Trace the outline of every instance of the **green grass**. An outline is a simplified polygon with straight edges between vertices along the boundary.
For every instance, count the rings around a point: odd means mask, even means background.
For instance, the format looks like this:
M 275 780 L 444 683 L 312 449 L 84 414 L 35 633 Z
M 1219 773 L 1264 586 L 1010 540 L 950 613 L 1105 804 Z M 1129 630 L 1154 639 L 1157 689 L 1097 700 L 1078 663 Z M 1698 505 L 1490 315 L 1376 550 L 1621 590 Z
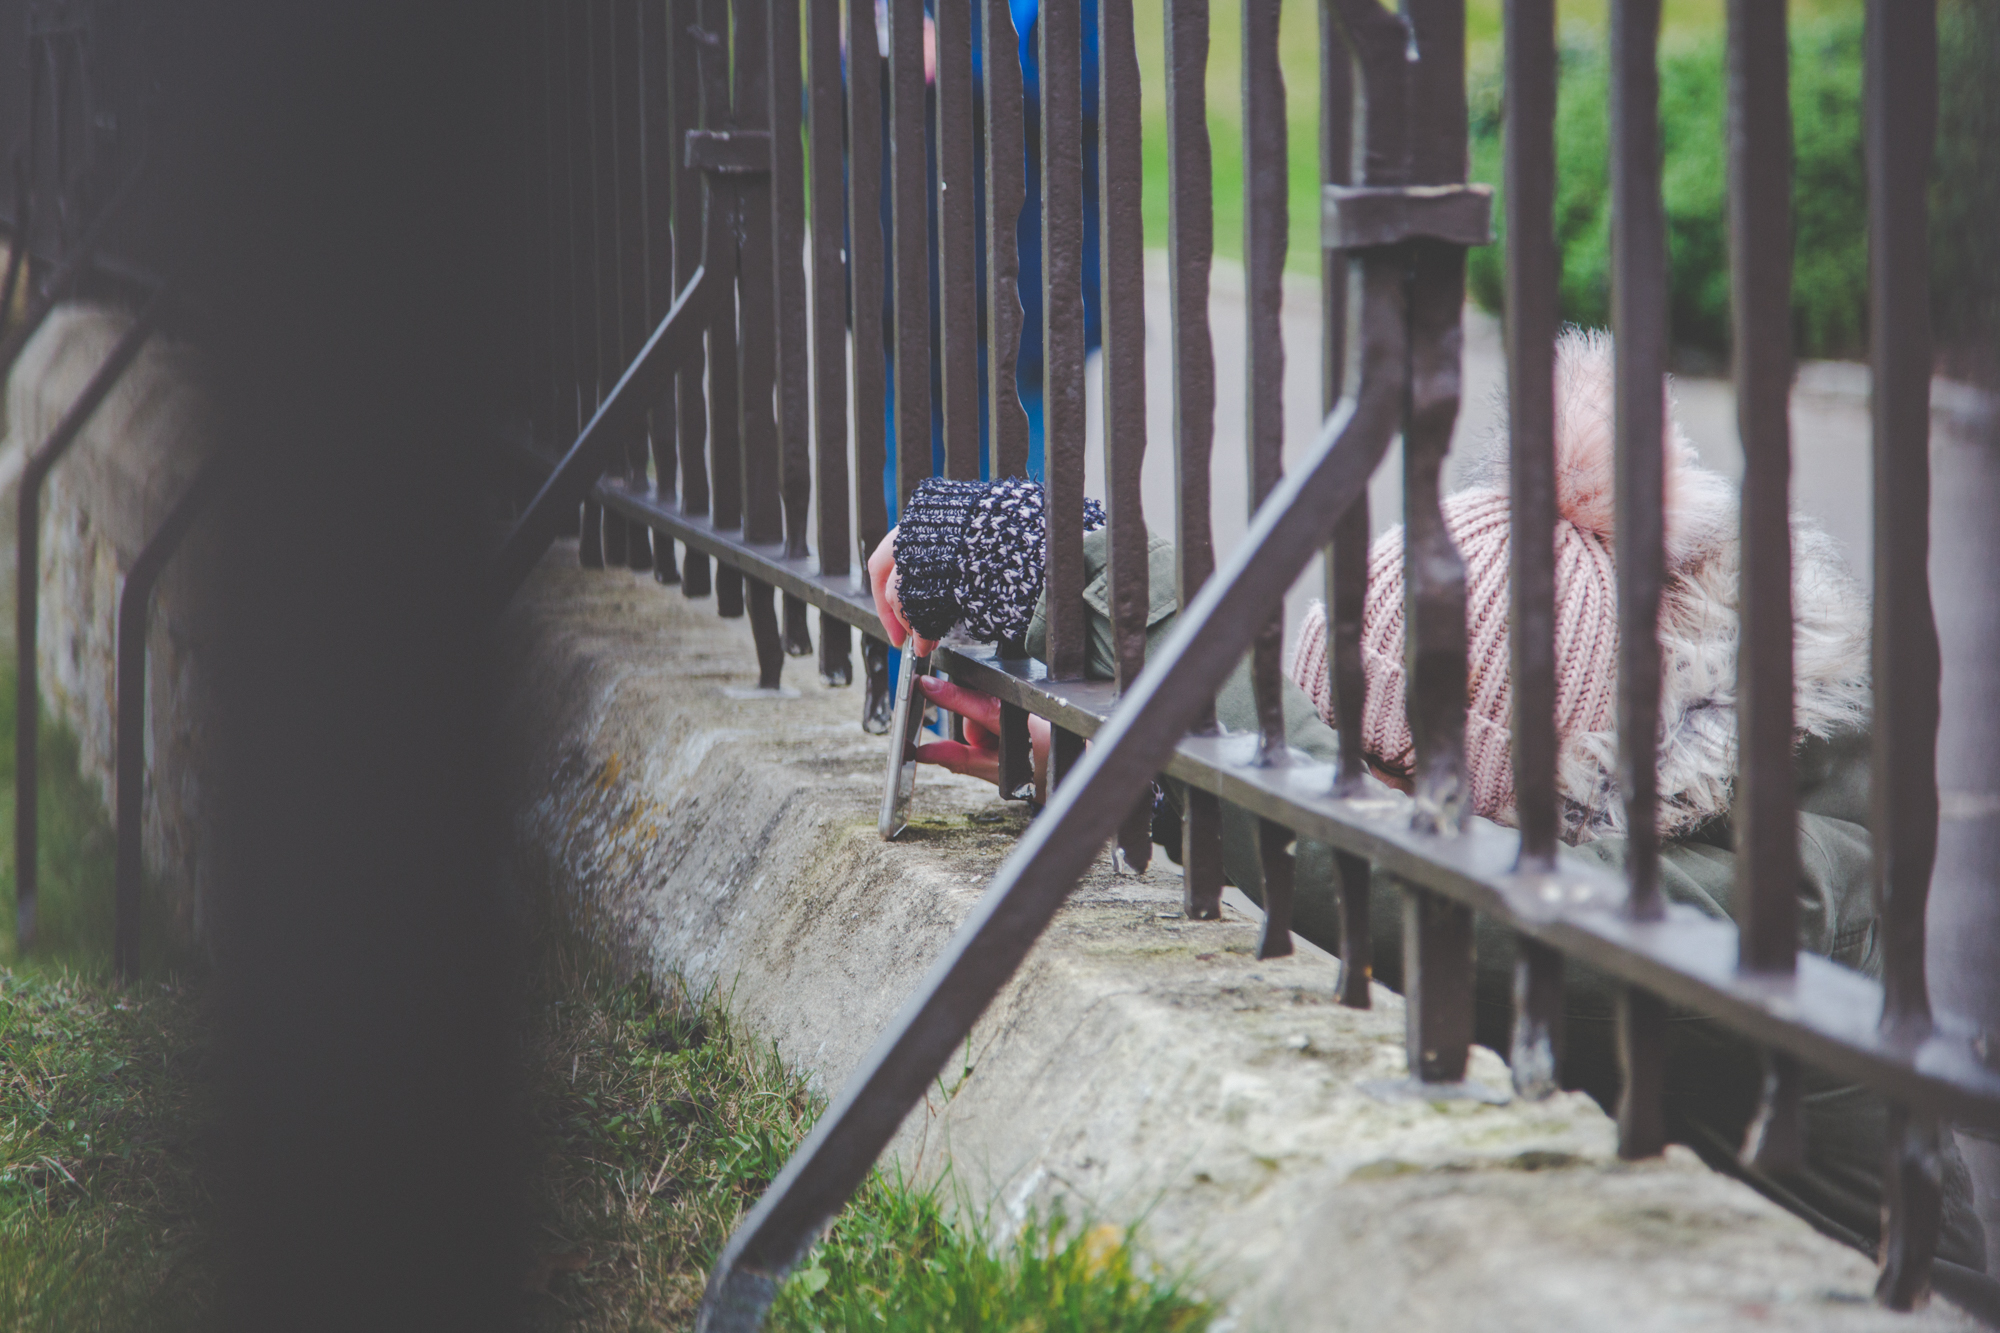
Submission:
M 152 983 L 121 993 L 96 980 L 47 967 L 33 974 L 0 970 L 0 1042 L 6 1053 L 0 1072 L 0 1327 L 13 1329 L 192 1328 L 207 1326 L 214 1310 L 214 1275 L 205 1223 L 209 1205 L 197 1167 L 206 1091 L 198 1074 L 202 1028 L 195 986 Z
M 1122 1229 L 1114 1225 L 1072 1226 L 1061 1214 L 1030 1222 L 1005 1242 L 964 1221 L 972 1209 L 950 1210 L 939 1186 L 919 1189 L 878 1170 L 808 1262 L 784 1285 L 769 1326 L 806 1333 L 877 1329 L 925 1333 L 931 1330 L 1008 1330 L 1019 1333 L 1189 1333 L 1209 1327 L 1215 1312 L 1172 1283 L 1146 1271 Z
M 755 1201 L 805 1134 L 822 1105 L 773 1050 L 733 1025 L 720 998 L 638 980 L 615 982 L 594 952 L 557 926 L 534 998 L 529 1049 L 539 1171 L 536 1257 L 525 1280 L 537 1329 L 601 1330 L 690 1326 L 710 1263 L 741 1213 Z M 907 1329 L 1103 1330 L 1107 1333 L 1193 1332 L 1208 1326 L 1212 1312 L 1173 1283 L 1146 1272 L 1124 1232 L 1049 1219 L 1002 1239 L 956 1220 L 943 1186 L 920 1187 L 878 1170 L 782 1292 L 769 1328 L 796 1330 Z
M 21 957 L 14 935 L 12 821 L 0 830 L 0 1155 L 0 1328 L 197 1327 L 207 1322 L 214 1303 L 204 1221 L 208 1205 L 197 1171 L 197 1147 L 205 1115 L 205 1091 L 198 1073 L 202 1033 L 198 975 L 168 966 L 186 955 L 166 947 L 160 929 L 150 930 L 154 973 L 129 989 L 110 983 L 112 835 L 96 786 L 80 775 L 74 734 L 42 718 L 39 790 L 40 943 L 31 957 Z M 13 789 L 13 709 L 0 704 L 0 777 L 9 811 Z M 11 658 L 0 671 L 0 685 L 10 706 L 14 680 Z

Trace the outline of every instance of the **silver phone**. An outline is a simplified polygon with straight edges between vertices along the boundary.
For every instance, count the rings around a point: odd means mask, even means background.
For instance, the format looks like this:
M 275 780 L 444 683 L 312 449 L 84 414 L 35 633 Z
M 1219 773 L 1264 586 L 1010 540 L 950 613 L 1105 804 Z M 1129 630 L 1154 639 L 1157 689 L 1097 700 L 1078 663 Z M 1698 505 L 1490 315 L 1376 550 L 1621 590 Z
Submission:
M 928 673 L 928 660 L 905 647 L 902 654 L 889 737 L 890 742 L 885 786 L 878 828 L 883 840 L 894 840 L 907 826 L 909 805 L 914 793 L 918 765 L 915 758 L 916 740 L 925 713 L 925 701 L 915 688 L 915 678 Z

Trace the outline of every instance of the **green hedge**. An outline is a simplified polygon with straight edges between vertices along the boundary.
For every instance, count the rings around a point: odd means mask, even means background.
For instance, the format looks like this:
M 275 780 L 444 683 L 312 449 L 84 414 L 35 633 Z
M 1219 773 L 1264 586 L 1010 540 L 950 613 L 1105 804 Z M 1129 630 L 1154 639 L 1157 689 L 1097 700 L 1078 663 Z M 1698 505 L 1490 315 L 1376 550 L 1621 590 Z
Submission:
M 1807 356 L 1855 355 L 1865 344 L 1867 268 L 1864 179 L 1861 143 L 1862 24 L 1857 15 L 1796 22 L 1792 29 L 1791 96 L 1796 150 L 1794 311 L 1799 352 Z M 1726 201 L 1726 38 L 1720 30 L 1669 43 L 1660 58 L 1663 194 L 1669 229 L 1671 321 L 1677 348 L 1722 356 L 1728 345 L 1729 301 Z M 1564 318 L 1584 325 L 1608 325 L 1610 256 L 1607 58 L 1601 38 L 1571 31 L 1561 47 L 1557 123 L 1557 232 L 1563 255 L 1561 300 Z M 1473 82 L 1472 167 L 1475 180 L 1502 181 L 1502 91 L 1497 71 L 1476 72 Z M 1503 250 L 1497 245 L 1473 253 L 1470 277 L 1475 297 L 1488 309 L 1500 309 L 1503 295 Z
M 1795 267 L 1793 303 L 1797 352 L 1805 357 L 1860 356 L 1866 345 L 1867 259 L 1861 113 L 1864 29 L 1858 5 L 1851 14 L 1807 18 L 1792 25 L 1791 100 L 1795 141 Z M 2000 71 L 2000 8 L 1975 0 L 1946 0 L 1940 11 L 1940 131 L 1933 193 L 1933 304 L 1941 345 L 1986 344 L 2000 325 Z M 1667 42 L 1660 60 L 1663 193 L 1669 228 L 1672 337 L 1681 356 L 1725 357 L 1730 334 L 1726 202 L 1726 36 L 1719 29 Z M 1608 68 L 1601 33 L 1566 32 L 1560 55 L 1556 222 L 1563 258 L 1561 301 L 1564 319 L 1597 326 L 1609 324 Z M 1503 180 L 1502 91 L 1497 68 L 1472 74 L 1472 178 L 1497 183 Z M 1503 296 L 1503 252 L 1498 244 L 1472 253 L 1472 294 L 1487 309 L 1499 310 Z

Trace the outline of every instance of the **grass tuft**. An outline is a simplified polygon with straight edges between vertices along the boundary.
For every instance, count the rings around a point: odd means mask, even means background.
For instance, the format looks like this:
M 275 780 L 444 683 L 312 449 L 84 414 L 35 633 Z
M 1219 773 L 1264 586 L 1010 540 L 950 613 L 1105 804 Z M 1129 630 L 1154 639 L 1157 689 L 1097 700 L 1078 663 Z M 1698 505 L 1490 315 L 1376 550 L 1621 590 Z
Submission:
M 986 1233 L 972 1208 L 948 1209 L 941 1185 L 914 1186 L 896 1174 L 876 1171 L 818 1248 L 783 1285 L 769 1327 L 801 1333 L 833 1333 L 844 1330 L 1010 1330 L 1016 1333 L 1194 1333 L 1211 1325 L 1213 1308 L 1148 1270 L 1125 1230 L 1112 1224 L 1074 1225 L 1059 1211 L 1044 1220 L 1031 1217 L 1016 1235 L 1002 1241 Z

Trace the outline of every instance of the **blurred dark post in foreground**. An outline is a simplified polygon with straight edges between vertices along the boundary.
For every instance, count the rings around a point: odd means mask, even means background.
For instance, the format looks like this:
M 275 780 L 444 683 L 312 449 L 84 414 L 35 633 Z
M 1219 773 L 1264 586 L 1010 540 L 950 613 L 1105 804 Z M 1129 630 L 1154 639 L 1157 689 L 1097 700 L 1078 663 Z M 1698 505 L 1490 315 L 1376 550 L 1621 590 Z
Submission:
M 225 1247 L 225 1325 L 232 1329 L 502 1330 L 519 1321 L 517 1100 L 512 1079 L 515 960 L 496 883 L 498 827 L 486 786 L 488 627 L 478 624 L 474 580 L 493 541 L 474 510 L 477 431 L 505 395 L 511 323 L 526 288 L 499 260 L 520 212 L 505 158 L 527 99 L 510 86 L 518 13 L 464 1 L 314 5 L 295 0 L 194 0 L 177 102 L 173 212 L 227 433 L 248 457 L 225 508 L 228 617 L 220 725 L 232 749 L 223 813 L 230 856 L 214 926 L 223 1095 L 216 1178 Z

